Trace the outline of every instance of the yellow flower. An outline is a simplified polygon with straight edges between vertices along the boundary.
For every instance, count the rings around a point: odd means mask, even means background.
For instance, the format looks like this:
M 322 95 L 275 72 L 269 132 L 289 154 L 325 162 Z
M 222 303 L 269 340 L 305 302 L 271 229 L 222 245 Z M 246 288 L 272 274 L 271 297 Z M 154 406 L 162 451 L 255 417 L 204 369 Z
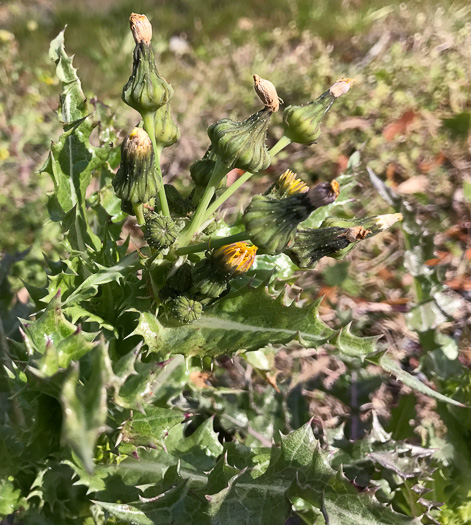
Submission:
M 254 245 L 250 246 L 244 242 L 237 242 L 215 249 L 212 255 L 213 261 L 221 264 L 223 271 L 235 276 L 244 274 L 250 269 L 254 262 L 257 249 Z

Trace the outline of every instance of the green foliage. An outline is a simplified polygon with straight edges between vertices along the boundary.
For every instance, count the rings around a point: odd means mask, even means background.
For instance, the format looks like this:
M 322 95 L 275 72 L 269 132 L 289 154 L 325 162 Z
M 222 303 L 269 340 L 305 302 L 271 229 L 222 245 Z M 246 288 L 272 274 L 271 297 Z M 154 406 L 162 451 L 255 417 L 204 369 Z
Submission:
M 72 61 L 65 51 L 63 30 L 51 44 L 50 52 L 61 87 L 59 116 L 64 130 L 40 172 L 49 174 L 55 188 L 48 201 L 49 215 L 62 229 L 59 261 L 47 259 L 47 281 L 42 287 L 27 285 L 36 310 L 29 319 L 15 304 L 8 315 L 21 317 L 21 341 L 8 340 L 1 331 L 0 515 L 12 523 L 104 523 L 179 524 L 284 523 L 293 516 L 307 524 L 407 524 L 431 523 L 436 504 L 423 496 L 431 486 L 441 496 L 448 484 L 433 483 L 433 469 L 440 466 L 439 475 L 458 466 L 446 458 L 433 458 L 431 449 L 408 443 L 406 429 L 397 425 L 394 438 L 383 429 L 375 412 L 366 420 L 363 435 L 352 434 L 350 441 L 339 424 L 333 436 L 314 434 L 310 411 L 299 384 L 287 380 L 280 390 L 272 373 L 274 359 L 293 346 L 325 352 L 344 366 L 346 373 L 332 388 L 317 388 L 351 409 L 353 419 L 359 417 L 359 404 L 344 392 L 361 387 L 355 395 L 366 403 L 389 373 L 416 392 L 435 398 L 457 444 L 455 454 L 462 454 L 468 466 L 469 451 L 462 439 L 470 430 L 459 416 L 471 402 L 468 383 L 458 382 L 455 390 L 444 382 L 442 394 L 408 371 L 378 343 L 378 336 L 355 336 L 348 324 L 339 322 L 335 330 L 319 318 L 320 301 L 287 299 L 288 290 L 280 290 L 279 281 L 294 282 L 297 268 L 282 255 L 255 260 L 254 248 L 249 252 L 240 218 L 232 227 L 238 233 L 224 238 L 209 233 L 206 214 L 215 194 L 222 198 L 229 161 L 216 151 L 215 167 L 205 187 L 192 195 L 195 211 L 185 196 L 176 206 L 162 180 L 160 153 L 171 143 L 155 142 L 153 112 L 144 112 L 141 124 L 153 142 L 157 191 L 145 204 L 176 225 L 169 245 L 144 246 L 139 225 L 145 229 L 142 203 L 120 202 L 113 193 L 112 180 L 119 157 L 111 115 L 98 110 L 92 114 Z M 408 267 L 422 293 L 409 321 L 423 342 L 432 340 L 430 371 L 441 356 L 449 359 L 454 350 L 435 331 L 438 322 L 427 313 L 427 307 L 444 308 L 443 290 L 438 274 L 423 275 L 425 241 L 414 223 L 412 212 L 376 177 L 371 176 L 374 187 L 405 217 L 411 239 Z M 214 248 L 232 246 L 220 259 L 229 277 L 211 294 L 195 278 Z M 358 160 L 355 153 L 341 182 L 346 184 L 336 202 L 318 209 L 302 225 L 317 228 L 346 202 Z M 222 373 L 236 355 L 242 355 L 248 364 L 242 371 L 248 375 L 253 367 L 260 380 L 248 388 Z M 5 257 L 0 268 L 0 286 L 5 295 L 0 312 L 11 308 L 12 296 L 6 276 L 12 261 Z M 328 271 L 326 282 L 348 288 L 347 266 L 343 262 Z M 183 307 L 198 304 L 198 315 L 175 315 L 175 300 L 181 298 Z M 466 517 L 467 509 L 456 493 L 448 511 Z M 284 137 L 270 151 L 271 159 L 290 143 Z M 131 222 L 136 251 L 122 232 Z M 382 376 L 370 377 L 366 369 L 371 363 L 380 368 Z M 258 146 L 265 149 L 265 120 Z M 90 143 L 93 130 L 98 130 L 97 146 Z M 215 229 L 230 231 L 230 227 L 221 221 Z M 447 124 L 450 129 L 463 129 L 461 122 Z M 293 218 L 293 229 L 306 216 Z

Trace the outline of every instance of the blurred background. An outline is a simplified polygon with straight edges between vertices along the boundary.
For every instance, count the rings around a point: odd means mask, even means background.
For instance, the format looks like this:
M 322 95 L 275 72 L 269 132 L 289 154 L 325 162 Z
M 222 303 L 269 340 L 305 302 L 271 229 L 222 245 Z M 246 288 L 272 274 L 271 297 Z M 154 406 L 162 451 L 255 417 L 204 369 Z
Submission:
M 48 219 L 45 205 L 52 182 L 38 172 L 47 155 L 50 140 L 59 138 L 61 128 L 56 117 L 59 88 L 54 65 L 48 58 L 49 42 L 66 26 L 66 53 L 74 55 L 84 92 L 97 108 L 106 105 L 115 116 L 115 126 L 123 136 L 137 123 L 138 115 L 121 101 L 121 91 L 131 72 L 133 43 L 127 19 L 132 11 L 146 14 L 154 26 L 153 41 L 161 74 L 176 88 L 171 109 L 181 128 L 181 140 L 163 155 L 163 171 L 167 181 L 174 181 L 183 191 L 190 186 L 189 165 L 202 156 L 208 144 L 206 128 L 217 119 L 228 116 L 241 121 L 261 106 L 252 88 L 252 73 L 273 81 L 286 105 L 305 103 L 317 97 L 340 77 L 353 77 L 356 82 L 352 90 L 336 103 L 326 120 L 318 144 L 310 147 L 290 146 L 255 184 L 262 188 L 289 167 L 308 183 L 335 178 L 346 169 L 349 157 L 358 150 L 362 158 L 347 214 L 361 216 L 395 211 L 378 194 L 369 180 L 366 164 L 392 189 L 409 203 L 432 243 L 431 256 L 423 262 L 421 272 L 438 271 L 460 308 L 440 325 L 460 348 L 459 360 L 470 363 L 468 308 L 471 291 L 470 273 L 471 245 L 470 241 L 471 159 L 470 119 L 471 49 L 471 7 L 468 2 L 333 0 L 209 1 L 174 0 L 146 1 L 2 1 L 0 5 L 0 207 L 1 213 L 0 252 L 9 258 L 16 301 L 26 304 L 28 297 L 22 280 L 43 285 L 44 267 L 42 251 L 54 258 L 59 231 Z M 399 228 L 363 243 L 344 261 L 327 260 L 300 278 L 299 284 L 310 296 L 326 296 L 320 311 L 327 322 L 337 323 L 355 319 L 355 327 L 364 334 L 385 334 L 387 343 L 414 366 L 420 354 L 419 340 L 404 318 L 415 298 L 413 280 L 404 261 L 404 238 Z M 237 213 L 249 199 L 250 188 L 229 201 L 227 213 Z M 273 117 L 268 139 L 271 146 L 282 135 L 281 112 Z M 282 362 L 279 368 L 289 370 L 290 363 Z M 20 253 L 30 250 L 22 262 Z

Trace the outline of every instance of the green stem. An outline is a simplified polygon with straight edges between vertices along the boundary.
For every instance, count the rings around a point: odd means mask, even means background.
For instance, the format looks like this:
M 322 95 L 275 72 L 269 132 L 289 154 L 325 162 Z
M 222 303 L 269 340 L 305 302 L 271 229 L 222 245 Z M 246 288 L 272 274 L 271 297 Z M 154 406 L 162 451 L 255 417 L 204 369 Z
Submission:
M 136 204 L 133 204 L 133 208 L 137 219 L 138 224 L 141 226 L 145 224 L 145 222 L 143 210 L 143 205 L 140 203 Z
M 152 142 L 155 156 L 155 168 L 157 172 L 157 187 L 160 204 L 160 208 L 163 215 L 170 217 L 170 212 L 165 192 L 160 164 L 160 155 L 163 147 L 157 145 L 155 137 L 155 132 L 154 113 L 146 113 L 142 115 L 144 124 L 144 129 L 148 134 Z
M 246 172 L 240 177 L 219 196 L 209 207 L 204 217 L 203 221 L 205 221 L 228 199 L 248 180 L 252 177 L 253 173 L 249 172 Z M 272 157 L 276 156 L 279 152 L 290 144 L 291 140 L 284 136 L 270 149 L 269 153 Z
M 188 229 L 184 230 L 183 234 L 180 239 L 179 244 L 184 245 L 188 243 L 197 232 L 204 220 L 205 213 L 214 194 L 221 181 L 227 173 L 228 169 L 218 157 L 209 182 L 200 200 Z
M 211 239 L 211 237 L 208 242 L 183 247 L 177 250 L 176 253 L 178 255 L 183 255 L 200 252 L 208 249 L 217 248 L 229 244 L 236 242 L 244 241 L 249 239 L 248 233 L 244 231 L 237 234 L 222 238 Z

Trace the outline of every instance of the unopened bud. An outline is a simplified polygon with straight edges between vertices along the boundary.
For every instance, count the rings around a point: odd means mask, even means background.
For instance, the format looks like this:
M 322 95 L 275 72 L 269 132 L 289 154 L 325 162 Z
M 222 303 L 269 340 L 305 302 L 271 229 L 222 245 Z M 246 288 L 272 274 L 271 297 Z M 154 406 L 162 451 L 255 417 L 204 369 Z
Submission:
M 121 164 L 113 180 L 113 185 L 116 194 L 121 200 L 136 204 L 146 202 L 157 193 L 157 187 L 156 174 L 154 164 L 154 153 L 152 143 L 148 135 L 144 129 L 140 128 L 135 128 L 125 140 L 122 145 L 121 152 Z
M 280 100 L 277 94 L 276 88 L 273 83 L 254 74 L 253 76 L 254 84 L 254 89 L 257 94 L 264 105 L 273 112 L 279 111 Z
M 292 244 L 285 252 L 298 267 L 302 269 L 312 269 L 320 258 L 334 254 L 367 237 L 372 232 L 360 226 L 349 228 L 334 227 L 313 229 L 300 229 L 297 231 Z
M 321 124 L 324 117 L 331 107 L 337 98 L 348 92 L 352 83 L 352 79 L 341 79 L 332 85 L 328 90 L 315 100 L 307 104 L 298 106 L 290 106 L 285 109 L 283 117 L 285 135 L 293 142 L 304 144 L 312 144 L 317 140 L 321 133 Z
M 300 179 L 298 179 L 296 174 L 288 169 L 279 177 L 278 181 L 267 190 L 264 195 L 267 195 L 280 198 L 285 198 L 298 193 L 305 193 L 309 191 L 309 187 Z
M 208 129 L 208 134 L 211 141 L 213 150 L 219 157 L 225 166 L 230 169 L 237 168 L 254 173 L 265 170 L 270 164 L 270 156 L 265 143 L 269 121 L 272 111 L 266 108 L 252 115 L 246 120 L 242 122 L 238 122 L 227 119 L 223 119 L 211 125 Z
M 299 224 L 308 218 L 311 213 L 316 209 L 331 203 L 338 197 L 338 184 L 335 180 L 333 183 L 321 183 L 304 193 L 299 193 L 283 199 L 277 199 L 273 197 L 260 195 L 255 195 L 246 210 L 242 219 L 251 241 L 258 246 L 263 253 L 272 254 L 281 253 L 292 240 Z
M 166 305 L 167 309 L 171 316 L 179 322 L 185 324 L 189 324 L 195 321 L 201 317 L 203 309 L 203 305 L 197 301 L 184 296 L 180 296 L 176 298 L 169 300 Z
M 173 244 L 177 237 L 177 230 L 174 223 L 170 217 L 162 215 L 153 212 L 151 213 L 146 213 L 145 218 L 145 224 L 144 235 L 148 245 L 157 250 L 161 250 L 167 248 Z
M 172 145 L 180 139 L 180 131 L 178 126 L 172 118 L 170 111 L 170 103 L 168 102 L 156 111 L 154 119 L 155 125 L 155 135 L 156 143 L 164 148 Z

